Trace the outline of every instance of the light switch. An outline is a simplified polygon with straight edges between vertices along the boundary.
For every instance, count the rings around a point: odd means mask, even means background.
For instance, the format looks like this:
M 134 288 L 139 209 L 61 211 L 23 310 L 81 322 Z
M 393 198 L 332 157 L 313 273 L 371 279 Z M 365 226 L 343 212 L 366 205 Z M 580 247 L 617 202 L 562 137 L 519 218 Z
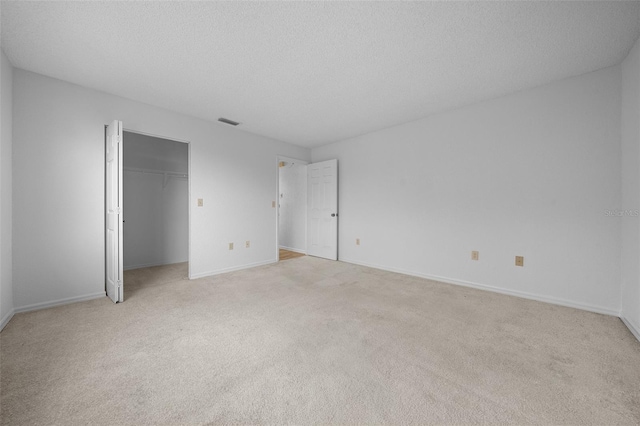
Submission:
M 274 201 L 272 201 L 272 208 L 275 208 L 276 206 L 276 202 Z
M 202 198 L 198 198 L 198 207 L 203 207 L 203 200 Z

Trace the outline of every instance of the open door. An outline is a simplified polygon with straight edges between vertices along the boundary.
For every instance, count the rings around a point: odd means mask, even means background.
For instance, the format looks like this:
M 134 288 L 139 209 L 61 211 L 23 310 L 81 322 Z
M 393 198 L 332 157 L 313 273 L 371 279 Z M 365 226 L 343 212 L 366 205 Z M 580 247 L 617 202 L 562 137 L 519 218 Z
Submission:
M 113 121 L 106 129 L 106 198 L 105 202 L 106 212 L 106 293 L 114 303 L 123 302 L 123 228 L 122 224 L 123 188 L 123 176 L 122 121 Z
M 307 172 L 307 254 L 332 260 L 337 260 L 338 226 L 338 214 L 337 159 L 307 165 Z

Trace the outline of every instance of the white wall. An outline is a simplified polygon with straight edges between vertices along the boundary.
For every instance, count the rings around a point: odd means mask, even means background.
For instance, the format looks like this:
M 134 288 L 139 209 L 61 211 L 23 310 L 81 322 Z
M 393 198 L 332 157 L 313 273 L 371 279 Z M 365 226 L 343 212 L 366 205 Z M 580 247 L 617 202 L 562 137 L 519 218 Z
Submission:
M 0 331 L 11 318 L 14 311 L 14 305 L 12 271 L 12 103 L 13 69 L 5 54 L 0 49 Z
M 279 219 L 279 243 L 280 247 L 291 250 L 306 253 L 306 213 L 307 202 L 306 198 L 307 184 L 307 168 L 305 164 L 296 163 L 291 161 L 285 161 L 285 166 L 279 169 L 279 190 L 280 194 Z
M 132 269 L 144 267 L 177 263 L 188 261 L 188 180 L 181 178 L 169 178 L 163 187 L 163 175 L 138 173 L 129 171 L 124 171 L 124 217 L 125 221 L 124 230 L 124 269 Z
M 620 66 L 568 79 L 315 149 L 311 153 L 314 162 L 334 158 L 339 160 L 339 201 L 340 205 L 339 250 L 341 260 L 520 295 L 617 315 L 620 307 L 620 219 L 605 216 L 605 210 L 620 209 Z M 524 267 L 513 266 L 515 255 L 524 255 Z M 471 261 L 471 250 L 480 250 L 480 261 Z M 355 238 L 361 238 L 361 246 L 355 246 Z
M 165 183 L 164 175 L 145 172 L 142 170 L 163 172 L 188 173 L 188 144 L 132 133 L 124 132 L 124 220 L 124 268 L 128 269 L 184 262 L 188 261 L 188 181 L 186 177 L 169 176 Z
M 640 49 L 640 42 L 637 42 L 622 65 L 622 206 L 621 214 L 622 242 L 621 259 L 622 263 L 621 316 L 639 340 L 640 338 L 640 232 L 639 219 L 636 213 L 640 208 Z
M 277 154 L 309 160 L 309 150 L 255 135 L 215 122 L 208 122 L 17 69 L 14 73 L 14 188 L 20 188 L 14 192 L 14 292 L 16 308 L 20 310 L 41 308 L 52 304 L 97 297 L 104 293 L 104 125 L 119 118 L 127 130 L 191 142 L 191 195 L 190 266 L 192 278 L 276 261 L 276 209 L 271 205 L 277 196 L 277 175 L 276 158 Z M 196 207 L 197 198 L 204 198 L 204 207 Z M 228 251 L 228 242 L 235 242 L 236 250 Z M 245 240 L 251 240 L 251 249 L 244 249 Z

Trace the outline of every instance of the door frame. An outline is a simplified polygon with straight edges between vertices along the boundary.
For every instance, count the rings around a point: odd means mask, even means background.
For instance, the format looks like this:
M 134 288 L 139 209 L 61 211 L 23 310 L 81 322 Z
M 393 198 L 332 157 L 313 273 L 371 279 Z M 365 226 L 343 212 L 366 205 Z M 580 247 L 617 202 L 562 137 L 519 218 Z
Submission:
M 303 165 L 307 166 L 311 162 L 304 160 L 298 159 L 281 155 L 276 155 L 276 199 L 275 203 L 276 211 L 276 262 L 280 261 L 279 252 L 279 230 L 280 226 L 279 221 L 280 197 L 280 188 L 279 184 L 280 178 L 280 169 L 279 164 L 281 161 L 297 163 Z M 305 229 L 304 233 L 305 237 L 305 254 L 307 250 L 307 230 L 306 197 L 305 198 Z M 305 197 L 307 195 L 305 188 Z

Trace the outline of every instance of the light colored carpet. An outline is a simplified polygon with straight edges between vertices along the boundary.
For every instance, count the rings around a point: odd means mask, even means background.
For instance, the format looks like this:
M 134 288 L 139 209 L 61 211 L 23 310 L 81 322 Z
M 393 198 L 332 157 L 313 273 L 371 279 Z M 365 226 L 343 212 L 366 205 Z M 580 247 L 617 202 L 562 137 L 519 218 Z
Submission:
M 1 424 L 260 424 L 503 423 L 530 424 L 640 424 L 640 344 L 617 318 L 306 256 L 271 265 L 188 282 L 185 264 L 131 271 L 126 274 L 126 302 L 114 306 L 107 298 L 16 315 L 0 335 Z

